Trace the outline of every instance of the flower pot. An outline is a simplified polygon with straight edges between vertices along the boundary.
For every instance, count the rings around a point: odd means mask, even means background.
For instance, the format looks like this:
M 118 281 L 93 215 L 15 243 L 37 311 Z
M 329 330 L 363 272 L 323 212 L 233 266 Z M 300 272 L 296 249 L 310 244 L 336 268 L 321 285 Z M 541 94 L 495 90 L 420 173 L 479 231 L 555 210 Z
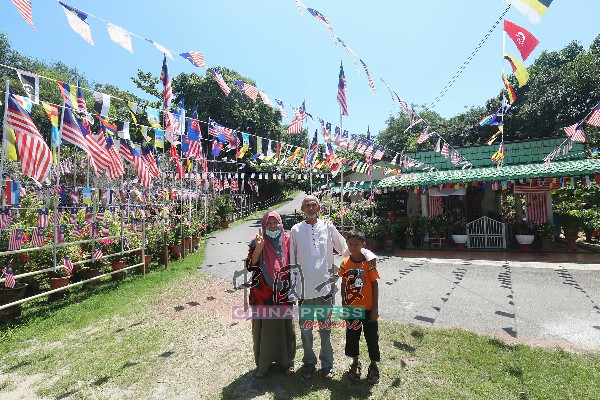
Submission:
M 521 235 L 516 233 L 515 237 L 521 248 L 521 250 L 525 251 L 529 251 L 531 245 L 535 239 L 535 235 L 531 234 L 525 234 Z
M 162 251 L 158 254 L 158 262 L 163 265 L 165 265 L 167 264 L 168 256 L 168 252 Z
M 186 255 L 190 252 L 191 248 L 191 238 L 184 238 L 183 241 L 183 249 Z
M 571 251 L 575 251 L 577 248 L 576 241 L 578 238 L 579 232 L 579 228 L 577 227 L 565 227 L 567 228 L 562 228 L 564 229 L 565 237 L 567 241 L 567 250 Z
M 229 224 L 229 222 L 227 221 L 221 221 L 219 225 L 220 225 L 220 227 L 224 229 L 228 228 Z
M 465 249 L 465 246 L 468 240 L 468 235 L 466 234 L 452 234 L 452 238 L 455 244 L 457 249 Z
M 81 281 L 95 278 L 99 276 L 100 274 L 100 269 L 98 268 L 84 268 L 79 271 L 78 275 Z M 93 287 L 98 285 L 98 280 L 94 280 L 94 281 L 87 282 L 83 284 L 83 288 L 88 288 Z
M 169 246 L 169 251 L 172 258 L 176 260 L 180 258 L 181 256 L 181 246 L 174 245 L 170 245 L 172 246 Z
M 49 278 L 49 281 L 50 289 L 53 290 L 64 287 L 68 285 L 70 280 L 70 276 L 64 276 L 66 277 Z
M 405 249 L 413 249 L 415 248 L 413 242 L 413 236 L 406 236 L 406 244 Z
M 125 261 L 123 260 L 112 261 L 111 266 L 113 271 L 116 271 L 124 269 L 125 265 Z
M 145 255 L 145 259 L 144 262 L 146 269 L 150 266 L 152 259 L 152 255 L 147 255 L 149 254 Z
M 142 258 L 141 260 L 142 255 L 142 251 L 140 248 L 139 250 L 135 250 L 134 253 L 139 259 L 141 262 Z
M 24 297 L 28 285 L 23 283 L 15 283 L 15 287 L 11 288 L 7 288 L 3 286 L 0 287 L 0 305 L 8 304 L 19 300 Z M 21 304 L 17 304 L 19 305 L 12 306 L 2 310 L 0 310 L 0 322 L 9 322 L 21 315 L 22 309 Z
M 197 236 L 192 238 L 192 245 L 194 250 L 199 248 L 200 240 L 201 239 L 200 236 Z

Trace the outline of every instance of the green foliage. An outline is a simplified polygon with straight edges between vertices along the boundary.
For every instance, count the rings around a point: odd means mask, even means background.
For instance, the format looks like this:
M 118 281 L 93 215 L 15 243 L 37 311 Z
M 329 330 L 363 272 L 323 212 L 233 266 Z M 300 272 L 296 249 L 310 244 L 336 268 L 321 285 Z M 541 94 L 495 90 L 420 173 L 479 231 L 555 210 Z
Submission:
M 535 233 L 538 237 L 551 238 L 553 238 L 556 234 L 556 227 L 553 223 L 549 222 L 547 222 L 543 224 L 535 224 L 532 228 Z
M 231 217 L 232 212 L 233 214 L 234 208 L 233 202 L 231 196 L 227 195 L 223 195 L 215 199 L 215 209 L 216 213 L 221 219 L 221 221 L 228 221 Z

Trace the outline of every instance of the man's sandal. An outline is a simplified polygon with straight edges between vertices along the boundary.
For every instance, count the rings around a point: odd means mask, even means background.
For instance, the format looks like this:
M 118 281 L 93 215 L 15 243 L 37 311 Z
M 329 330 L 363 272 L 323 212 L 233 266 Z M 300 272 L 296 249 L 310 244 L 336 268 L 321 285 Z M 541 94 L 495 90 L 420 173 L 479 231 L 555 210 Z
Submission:
M 360 380 L 361 372 L 361 365 L 359 362 L 355 363 L 351 365 L 347 374 L 349 380 L 355 382 L 359 381 Z
M 379 370 L 377 366 L 370 365 L 368 369 L 367 382 L 372 385 L 374 385 L 378 383 L 380 378 L 379 374 Z
M 285 375 L 291 375 L 295 373 L 295 370 L 294 365 L 289 365 L 285 371 Z
M 312 378 L 316 370 L 315 366 L 312 364 L 304 364 L 302 367 L 301 371 L 301 375 L 303 379 L 307 380 Z

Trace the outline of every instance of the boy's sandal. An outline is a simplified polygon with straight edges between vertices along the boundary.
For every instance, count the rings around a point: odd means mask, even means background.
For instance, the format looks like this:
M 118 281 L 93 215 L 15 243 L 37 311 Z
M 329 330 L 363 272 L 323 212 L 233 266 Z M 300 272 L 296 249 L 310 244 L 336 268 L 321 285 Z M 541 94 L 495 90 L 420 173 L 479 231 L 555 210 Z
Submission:
M 316 370 L 315 366 L 312 364 L 304 364 L 302 367 L 301 371 L 301 375 L 303 379 L 307 380 L 312 378 Z
M 378 383 L 380 378 L 379 374 L 379 370 L 377 366 L 369 366 L 368 370 L 367 381 L 369 384 L 373 385 Z
M 334 372 L 333 367 L 329 367 L 331 368 L 327 368 L 323 369 L 323 377 L 328 380 L 330 380 L 333 378 L 334 374 Z
M 349 380 L 355 382 L 360 380 L 361 372 L 361 364 L 359 363 L 353 363 L 350 367 L 348 372 L 347 375 Z
M 290 375 L 294 374 L 295 370 L 294 365 L 289 365 L 285 371 L 285 375 Z

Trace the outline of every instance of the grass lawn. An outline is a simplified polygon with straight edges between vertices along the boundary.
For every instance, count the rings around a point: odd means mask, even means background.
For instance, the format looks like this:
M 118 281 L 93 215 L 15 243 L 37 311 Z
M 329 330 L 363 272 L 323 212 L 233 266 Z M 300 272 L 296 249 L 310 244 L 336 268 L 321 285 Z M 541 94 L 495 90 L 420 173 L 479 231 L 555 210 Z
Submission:
M 318 374 L 310 381 L 303 381 L 298 373 L 288 377 L 274 367 L 264 380 L 254 380 L 250 322 L 231 319 L 231 306 L 242 304 L 243 292 L 231 289 L 231 285 L 198 271 L 205 250 L 203 241 L 201 250 L 180 261 L 171 263 L 169 269 L 155 268 L 147 276 L 132 275 L 120 282 L 107 281 L 93 290 L 73 289 L 66 299 L 51 304 L 43 300 L 26 305 L 18 323 L 0 326 L 0 395 L 1 399 L 240 399 L 351 399 L 355 398 L 428 399 L 600 399 L 600 355 L 575 354 L 559 349 L 532 348 L 524 345 L 509 345 L 500 340 L 456 329 L 431 329 L 384 320 L 380 322 L 381 382 L 373 387 L 364 382 L 367 360 L 363 358 L 363 381 L 350 383 L 344 375 L 350 361 L 343 356 L 344 331 L 334 331 L 333 336 L 337 373 L 332 381 L 326 381 Z M 298 333 L 297 367 L 301 362 L 302 352 Z M 367 355 L 363 340 L 361 354 Z

